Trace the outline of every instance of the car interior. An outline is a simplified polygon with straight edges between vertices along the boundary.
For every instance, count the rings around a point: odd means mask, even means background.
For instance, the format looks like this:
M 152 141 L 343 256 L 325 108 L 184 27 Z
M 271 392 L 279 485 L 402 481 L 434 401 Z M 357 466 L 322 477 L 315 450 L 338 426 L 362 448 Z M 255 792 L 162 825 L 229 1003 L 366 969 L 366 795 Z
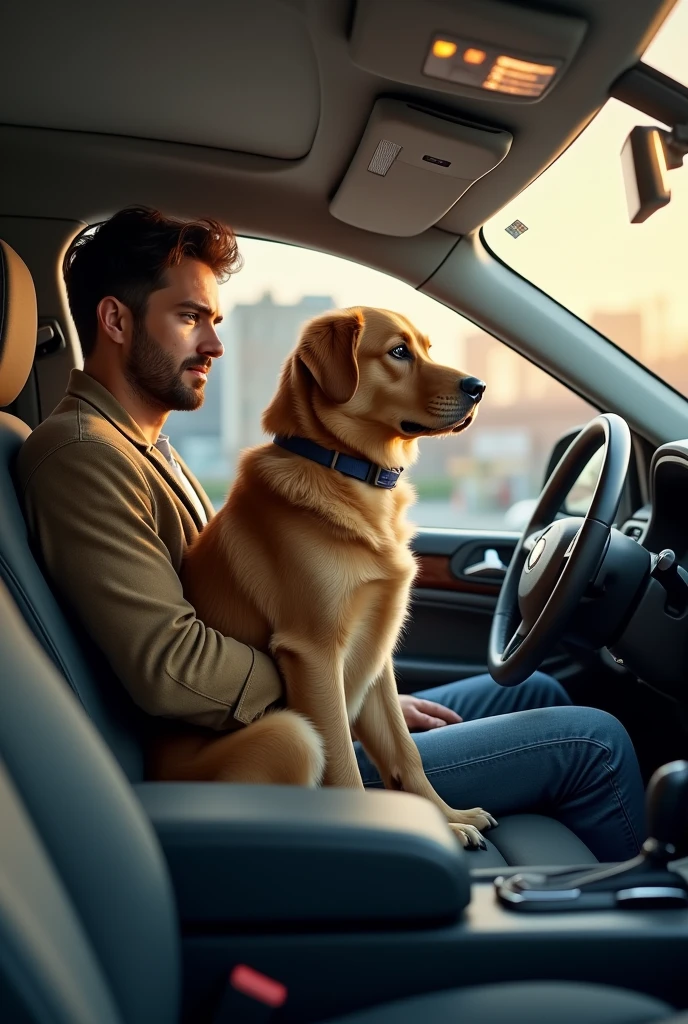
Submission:
M 490 221 L 533 184 L 545 183 L 614 101 L 627 105 L 640 129 L 615 159 L 634 232 L 650 214 L 672 218 L 666 170 L 676 188 L 688 142 L 688 88 L 642 59 L 684 0 L 538 0 L 236 0 L 94 6 L 38 2 L 4 8 L 0 106 L 0 1019 L 19 1024 L 265 1021 L 374 1023 L 424 1020 L 647 1022 L 683 1020 L 688 1000 L 683 968 L 688 946 L 688 735 L 685 682 L 688 653 L 688 533 L 683 512 L 688 470 L 688 400 L 680 390 L 506 262 L 491 243 Z M 463 851 L 433 806 L 410 794 L 148 781 L 145 771 L 146 719 L 44 575 L 29 539 L 14 479 L 14 463 L 24 439 L 55 407 L 82 358 L 62 279 L 63 254 L 74 237 L 133 203 L 180 217 L 215 216 L 247 238 L 329 254 L 381 272 L 460 315 L 585 401 L 592 416 L 561 436 L 548 454 L 537 496 L 518 530 L 475 526 L 421 527 L 412 542 L 419 564 L 408 628 L 395 660 L 399 689 L 409 692 L 488 670 L 503 685 L 516 685 L 541 666 L 558 677 L 574 700 L 617 715 L 633 739 L 647 791 L 650 838 L 633 862 L 603 866 L 575 834 L 541 809 L 504 818 L 483 851 Z M 595 468 L 585 506 L 572 510 L 570 498 L 591 465 Z M 507 229 L 514 240 L 528 227 L 516 219 Z

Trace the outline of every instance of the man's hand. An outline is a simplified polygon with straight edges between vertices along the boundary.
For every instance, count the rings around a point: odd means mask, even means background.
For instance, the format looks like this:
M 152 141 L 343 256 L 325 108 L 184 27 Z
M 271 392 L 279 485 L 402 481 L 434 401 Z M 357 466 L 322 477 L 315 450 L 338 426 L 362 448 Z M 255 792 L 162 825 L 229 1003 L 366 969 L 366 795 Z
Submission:
M 399 699 L 406 722 L 410 731 L 425 731 L 442 727 L 449 724 L 458 724 L 464 720 L 452 710 L 435 702 L 400 693 Z

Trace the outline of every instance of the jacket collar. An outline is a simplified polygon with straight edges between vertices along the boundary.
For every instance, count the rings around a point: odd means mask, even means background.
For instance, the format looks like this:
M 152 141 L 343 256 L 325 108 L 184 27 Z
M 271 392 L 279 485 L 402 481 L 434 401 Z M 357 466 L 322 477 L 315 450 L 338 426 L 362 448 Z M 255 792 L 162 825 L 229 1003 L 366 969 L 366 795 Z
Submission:
M 152 447 L 137 424 L 116 399 L 113 394 L 91 376 L 80 369 L 72 369 L 67 389 L 67 393 L 86 402 L 91 405 L 127 437 L 133 444 L 144 450 Z
M 160 451 L 146 439 L 138 425 L 115 398 L 110 391 L 88 374 L 78 369 L 72 369 L 67 390 L 68 394 L 88 403 L 115 427 L 149 459 L 177 496 L 181 499 L 200 531 L 204 525 L 192 500 Z M 208 520 L 214 515 L 214 509 L 196 478 L 173 449 L 174 455 L 182 470 L 196 492 L 206 512 Z

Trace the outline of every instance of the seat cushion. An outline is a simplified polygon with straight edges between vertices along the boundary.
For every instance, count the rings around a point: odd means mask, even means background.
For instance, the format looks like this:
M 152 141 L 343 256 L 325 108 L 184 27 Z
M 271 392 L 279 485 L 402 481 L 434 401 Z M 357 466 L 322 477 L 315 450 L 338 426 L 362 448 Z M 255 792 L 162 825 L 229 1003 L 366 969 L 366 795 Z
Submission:
M 328 1024 L 446 1024 L 473 1022 L 477 1024 L 580 1024 L 646 1024 L 657 1021 L 668 1021 L 674 1012 L 667 1004 L 641 994 L 612 987 L 564 982 L 525 982 L 481 986 L 444 992 L 388 1004 L 333 1020 Z
M 488 847 L 486 851 L 474 851 L 469 854 L 471 869 L 495 869 L 507 866 L 527 866 L 544 865 L 552 867 L 581 866 L 598 863 L 595 857 L 581 840 L 564 825 L 554 819 L 535 814 L 524 814 L 501 817 L 499 827 L 485 834 Z

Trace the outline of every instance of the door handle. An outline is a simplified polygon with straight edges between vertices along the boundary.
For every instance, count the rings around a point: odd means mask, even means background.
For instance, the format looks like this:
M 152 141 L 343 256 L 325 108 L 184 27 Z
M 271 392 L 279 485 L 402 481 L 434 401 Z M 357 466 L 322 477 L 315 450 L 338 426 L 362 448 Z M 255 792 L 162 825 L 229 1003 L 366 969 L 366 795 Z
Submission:
M 503 563 L 496 549 L 489 548 L 484 551 L 483 560 L 466 567 L 463 571 L 463 575 L 476 577 L 483 576 L 505 576 L 508 567 Z

